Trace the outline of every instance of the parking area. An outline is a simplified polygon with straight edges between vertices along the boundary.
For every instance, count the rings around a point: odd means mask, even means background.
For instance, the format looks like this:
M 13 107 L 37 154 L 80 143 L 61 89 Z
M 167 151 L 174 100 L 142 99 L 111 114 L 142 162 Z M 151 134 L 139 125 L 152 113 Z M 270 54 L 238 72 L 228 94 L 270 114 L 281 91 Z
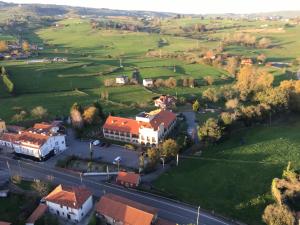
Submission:
M 127 167 L 134 168 L 138 168 L 138 164 L 139 153 L 135 151 L 128 150 L 120 146 L 111 144 L 109 147 L 92 146 L 93 152 L 93 159 L 100 159 L 104 162 L 112 163 L 115 158 L 119 156 L 121 157 L 120 165 Z M 44 163 L 50 166 L 55 166 L 57 160 L 65 158 L 67 156 L 74 155 L 78 156 L 82 158 L 90 158 L 90 141 L 82 141 L 75 139 L 72 130 L 68 130 L 68 136 L 67 141 L 68 145 L 68 149 L 59 155 L 52 157 Z

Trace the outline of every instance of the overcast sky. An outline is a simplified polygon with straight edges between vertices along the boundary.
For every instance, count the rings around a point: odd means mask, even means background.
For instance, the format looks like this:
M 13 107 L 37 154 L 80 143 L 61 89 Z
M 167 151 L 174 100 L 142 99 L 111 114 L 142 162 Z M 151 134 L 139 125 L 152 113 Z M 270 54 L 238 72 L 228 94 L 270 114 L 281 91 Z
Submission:
M 264 12 L 288 10 L 300 10 L 300 0 L 226 0 L 4 0 L 8 2 L 23 3 L 38 3 L 59 4 L 88 7 L 101 8 L 121 9 L 132 10 L 140 10 L 159 11 L 183 13 L 193 13 L 197 14 L 216 13 L 243 13 Z

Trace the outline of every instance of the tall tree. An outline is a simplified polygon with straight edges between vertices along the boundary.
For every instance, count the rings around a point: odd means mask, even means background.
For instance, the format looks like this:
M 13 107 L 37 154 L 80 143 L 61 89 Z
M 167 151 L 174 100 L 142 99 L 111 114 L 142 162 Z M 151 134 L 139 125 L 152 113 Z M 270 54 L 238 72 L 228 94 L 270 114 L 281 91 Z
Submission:
M 223 128 L 219 126 L 218 122 L 217 120 L 213 118 L 209 118 L 198 130 L 198 135 L 201 141 L 202 141 L 206 143 L 212 143 L 216 142 L 221 139 L 223 131 Z
M 8 46 L 6 42 L 7 41 L 0 41 L 0 52 L 4 52 L 8 50 Z
M 166 157 L 176 156 L 178 154 L 179 150 L 179 148 L 175 140 L 171 139 L 166 139 L 168 140 L 165 140 L 160 148 L 161 156 Z

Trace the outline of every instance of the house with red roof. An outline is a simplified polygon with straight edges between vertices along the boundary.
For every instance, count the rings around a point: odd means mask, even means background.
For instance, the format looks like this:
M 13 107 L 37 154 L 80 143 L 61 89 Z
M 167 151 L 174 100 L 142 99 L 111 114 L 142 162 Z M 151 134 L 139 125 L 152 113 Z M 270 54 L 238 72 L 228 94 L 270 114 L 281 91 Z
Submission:
M 49 195 L 44 198 L 49 209 L 49 212 L 56 215 L 77 223 L 81 221 L 91 210 L 93 206 L 93 202 L 92 195 L 91 191 L 85 187 L 73 187 L 58 185 Z
M 170 111 L 158 109 L 149 113 L 143 112 L 137 115 L 135 119 L 125 118 L 121 117 L 109 116 L 103 126 L 103 133 L 105 138 L 135 144 L 140 144 L 146 146 L 156 146 L 163 141 L 166 136 L 172 131 L 175 126 L 176 122 L 176 114 Z
M 129 187 L 138 187 L 141 181 L 141 176 L 139 174 L 131 172 L 128 172 L 120 171 L 117 176 L 116 180 L 116 184 L 117 183 L 124 186 Z
M 36 158 L 40 160 L 46 159 L 48 156 L 57 154 L 65 150 L 66 150 L 66 145 L 65 134 L 60 133 L 58 125 L 55 123 L 50 124 L 46 123 L 36 123 L 33 127 L 26 130 L 20 131 L 17 133 L 10 132 L 12 133 L 6 132 L 0 135 L 0 145 L 13 149 L 15 153 L 20 155 L 24 155 Z
M 117 195 L 111 194 L 107 194 L 102 196 L 99 202 L 97 203 L 95 208 L 97 216 L 105 220 L 108 224 L 115 225 L 119 224 L 142 225 L 150 225 L 155 223 L 157 219 L 157 209 L 153 208 L 131 200 Z

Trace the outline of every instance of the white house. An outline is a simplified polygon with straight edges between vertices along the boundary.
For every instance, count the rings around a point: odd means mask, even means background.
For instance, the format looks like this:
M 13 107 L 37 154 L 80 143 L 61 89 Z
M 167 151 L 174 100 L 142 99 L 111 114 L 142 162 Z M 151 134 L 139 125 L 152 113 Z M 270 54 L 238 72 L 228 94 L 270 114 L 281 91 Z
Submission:
M 87 188 L 83 187 L 70 187 L 59 185 L 47 196 L 44 198 L 48 207 L 50 213 L 57 215 L 73 222 L 78 223 L 92 210 L 93 204 L 92 194 Z
M 128 81 L 128 76 L 123 75 L 121 76 L 116 77 L 116 84 L 123 84 L 121 85 L 127 84 L 129 80 Z
M 143 79 L 143 86 L 148 87 L 153 87 L 154 83 L 153 79 Z
M 149 146 L 157 146 L 171 131 L 174 127 L 176 123 L 176 115 L 170 111 L 166 110 L 159 110 L 161 109 L 147 113 L 143 112 L 137 115 L 135 119 L 124 118 L 120 117 L 109 116 L 106 121 L 103 127 L 103 133 L 105 137 L 109 139 L 138 144 Z
M 66 142 L 64 134 L 59 133 L 59 128 L 57 123 L 47 124 L 49 123 L 39 123 L 34 125 L 34 127 L 18 133 L 19 134 L 13 133 L 5 133 L 0 136 L 0 145 L 11 148 L 18 154 L 29 156 L 42 160 L 46 158 L 52 154 L 57 154 L 65 150 L 66 150 Z

